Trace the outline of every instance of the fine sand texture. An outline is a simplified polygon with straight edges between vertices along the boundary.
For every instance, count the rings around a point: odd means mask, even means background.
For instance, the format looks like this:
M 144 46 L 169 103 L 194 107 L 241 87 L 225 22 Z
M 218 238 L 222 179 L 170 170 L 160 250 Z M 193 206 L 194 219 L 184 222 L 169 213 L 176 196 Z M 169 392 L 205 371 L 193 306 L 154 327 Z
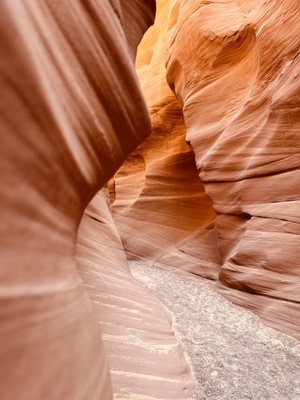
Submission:
M 181 341 L 187 357 L 191 364 L 198 383 L 198 388 L 192 399 L 202 400 L 300 400 L 300 343 L 294 339 L 269 327 L 265 326 L 258 317 L 246 310 L 232 304 L 217 292 L 214 283 L 200 278 L 179 270 L 169 270 L 151 266 L 143 261 L 129 261 L 130 267 L 133 276 L 144 284 L 165 306 L 172 313 L 174 320 L 173 328 Z

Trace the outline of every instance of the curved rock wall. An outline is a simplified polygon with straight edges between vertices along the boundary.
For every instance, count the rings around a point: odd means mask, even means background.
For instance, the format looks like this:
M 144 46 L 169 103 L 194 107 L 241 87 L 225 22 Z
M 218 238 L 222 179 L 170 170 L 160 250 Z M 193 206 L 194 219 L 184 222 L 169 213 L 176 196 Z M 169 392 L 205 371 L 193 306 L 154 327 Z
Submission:
M 270 324 L 296 336 L 300 337 L 300 271 L 299 267 L 300 245 L 300 170 L 300 82 L 299 78 L 300 62 L 300 26 L 299 3 L 288 0 L 280 2 L 271 0 L 265 2 L 255 1 L 198 2 L 191 1 L 174 2 L 173 7 L 177 14 L 177 23 L 169 39 L 168 80 L 182 103 L 187 132 L 186 136 L 194 151 L 198 171 L 217 214 L 218 247 L 222 256 L 222 266 L 219 278 L 221 292 L 238 304 L 251 308 Z
M 172 332 L 170 317 L 145 291 L 132 282 L 120 242 L 111 222 L 110 212 L 101 194 L 90 205 L 78 231 L 83 212 L 91 199 L 113 174 L 128 155 L 150 132 L 150 120 L 136 75 L 133 61 L 138 43 L 154 17 L 154 1 L 131 0 L 39 1 L 15 1 L 3 0 L 0 4 L 0 76 L 1 98 L 0 198 L 1 210 L 0 237 L 1 265 L 0 294 L 0 398 L 14 400 L 25 398 L 29 400 L 104 400 L 112 398 L 111 382 L 106 354 L 101 340 L 99 322 L 105 334 L 105 344 L 114 372 L 112 379 L 116 398 L 133 398 L 140 395 L 143 380 L 143 393 L 161 399 L 164 383 L 171 398 L 187 398 L 192 388 L 190 372 Z M 126 348 L 116 344 L 113 351 L 109 343 L 115 340 L 117 328 L 107 329 L 108 313 L 111 325 L 118 325 L 119 343 L 123 343 L 125 330 L 141 340 L 130 360 L 124 361 L 127 357 Z M 137 369 L 137 354 L 145 357 L 134 386 L 132 377 Z M 154 376 L 153 354 L 160 360 L 159 379 Z M 95 206 L 101 218 L 99 234 L 94 221 Z M 136 332 L 138 325 L 146 323 L 145 334 Z M 111 298 L 109 305 L 99 304 L 99 298 Z M 117 349 L 119 362 L 115 363 L 112 353 Z M 97 234 L 102 240 L 96 250 Z M 131 314 L 126 312 L 126 304 L 130 304 Z M 149 308 L 148 318 L 141 314 Z M 152 345 L 156 338 L 161 347 Z M 154 324 L 153 314 L 160 316 Z M 126 330 L 121 324 L 126 318 Z M 105 307 L 115 310 L 110 314 Z M 122 386 L 122 395 L 116 385 Z M 95 267 L 95 260 L 102 263 Z M 89 286 L 93 277 L 94 287 Z M 133 294 L 137 298 L 131 303 Z
M 137 70 L 146 98 L 152 119 L 153 130 L 151 136 L 129 157 L 115 176 L 114 181 L 110 184 L 113 200 L 112 208 L 115 221 L 121 234 L 123 243 L 129 257 L 143 257 L 164 265 L 172 265 L 212 279 L 217 279 L 220 262 L 216 245 L 216 235 L 213 223 L 215 216 L 210 200 L 206 195 L 196 169 L 193 151 L 185 142 L 185 128 L 181 105 L 167 85 L 165 64 L 167 56 L 166 39 L 169 27 L 168 23 L 169 1 L 157 1 L 157 17 L 155 25 L 147 31 L 139 48 L 137 60 Z
M 234 302 L 252 309 L 269 324 L 299 338 L 300 334 L 299 262 L 300 250 L 300 175 L 299 171 L 300 157 L 299 69 L 300 65 L 300 18 L 298 1 L 225 0 L 219 1 L 173 0 L 159 3 L 157 24 L 143 41 L 139 51 L 138 70 L 152 116 L 154 130 L 150 138 L 116 175 L 114 213 L 126 250 L 131 254 L 189 270 L 202 276 L 218 279 L 219 290 Z M 216 234 L 211 229 L 214 219 L 210 201 L 204 194 L 203 185 L 216 213 Z M 165 86 L 165 74 L 179 102 L 175 100 Z M 193 157 L 201 180 L 196 184 Z M 129 171 L 138 161 L 139 169 L 135 176 Z M 184 144 L 184 139 L 192 147 L 194 156 Z M 134 197 L 128 194 L 134 185 Z M 138 233 L 138 240 L 133 240 L 132 234 Z M 170 204 L 170 194 L 176 205 Z
M 79 273 L 81 277 L 93 303 L 95 317 L 100 328 L 110 368 L 114 398 L 119 399 L 190 399 L 194 388 L 194 382 L 190 368 L 186 362 L 182 349 L 173 332 L 173 322 L 171 314 L 138 282 L 132 277 L 127 264 L 127 259 L 118 233 L 111 214 L 107 189 L 102 189 L 93 199 L 88 206 L 80 225 L 78 241 L 76 249 Z

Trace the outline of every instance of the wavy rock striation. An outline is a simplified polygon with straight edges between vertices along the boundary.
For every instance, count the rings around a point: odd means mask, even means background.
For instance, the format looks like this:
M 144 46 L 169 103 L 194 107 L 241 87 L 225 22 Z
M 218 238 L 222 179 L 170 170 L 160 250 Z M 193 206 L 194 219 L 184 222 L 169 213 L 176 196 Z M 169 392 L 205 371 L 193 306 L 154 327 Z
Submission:
M 4 0 L 0 4 L 0 66 L 1 104 L 0 193 L 1 213 L 0 236 L 1 265 L 0 294 L 0 373 L 1 377 L 0 398 L 14 400 L 24 398 L 32 400 L 104 400 L 113 398 L 108 364 L 100 334 L 100 326 L 104 332 L 105 346 L 113 369 L 112 380 L 116 398 L 140 398 L 141 389 L 146 398 L 162 398 L 165 385 L 169 398 L 187 398 L 192 388 L 190 373 L 179 346 L 173 335 L 169 314 L 131 279 L 123 251 L 102 192 L 89 206 L 78 231 L 83 213 L 91 199 L 116 171 L 127 156 L 150 132 L 150 121 L 133 63 L 137 44 L 154 17 L 154 1 L 128 0 L 43 1 L 29 0 L 25 2 Z M 139 356 L 144 357 L 143 364 L 136 362 Z M 160 363 L 158 368 L 154 362 L 155 354 Z M 124 343 L 132 333 L 132 343 Z
M 180 5 L 177 1 L 177 27 L 171 32 L 168 65 L 168 78 L 182 104 L 188 138 L 194 151 L 198 171 L 217 213 L 218 246 L 222 257 L 222 266 L 220 276 L 220 291 L 235 302 L 253 309 L 269 323 L 289 333 L 300 336 L 299 260 L 300 252 L 300 195 L 299 191 L 300 143 L 299 139 L 300 123 L 300 85 L 298 77 L 300 66 L 300 41 L 299 37 L 300 21 L 297 4 L 292 1 L 279 2 L 270 0 L 266 2 L 249 1 L 205 2 L 186 1 Z
M 154 127 L 153 134 L 116 175 L 114 213 L 126 249 L 131 254 L 186 269 L 203 276 L 218 279 L 220 292 L 237 304 L 250 308 L 271 325 L 300 339 L 300 271 L 299 267 L 300 247 L 300 140 L 300 82 L 299 78 L 300 62 L 300 17 L 297 2 L 289 0 L 280 1 L 236 0 L 213 1 L 175 0 L 168 2 L 158 2 L 158 23 L 143 41 L 140 51 L 139 73 L 151 113 Z M 179 104 L 165 86 L 165 71 L 163 65 L 167 61 L 167 81 L 176 95 Z M 140 162 L 137 176 L 129 173 L 132 162 Z M 201 180 L 196 183 L 193 156 Z M 139 239 L 134 241 L 131 234 L 139 231 Z M 129 196 L 130 186 L 134 186 L 134 197 Z M 185 145 L 184 139 L 191 146 L 194 156 Z M 124 226 L 129 226 L 129 236 Z M 214 219 L 216 229 L 212 230 Z
M 196 169 L 193 151 L 185 142 L 185 128 L 181 105 L 167 84 L 165 63 L 167 56 L 166 38 L 169 27 L 167 23 L 169 11 L 169 3 L 165 1 L 158 1 L 157 19 L 155 25 L 148 30 L 138 51 L 137 64 L 137 71 L 143 87 L 152 119 L 153 130 L 151 135 L 126 161 L 116 175 L 110 185 L 113 215 L 129 258 L 142 257 L 152 260 L 159 264 L 175 266 L 212 279 L 217 279 L 219 270 L 220 262 L 216 245 L 216 236 L 214 225 L 215 212 L 200 180 Z
M 102 189 L 93 199 L 86 210 L 80 226 L 77 247 L 78 270 L 93 303 L 95 316 L 99 324 L 105 348 L 109 361 L 113 391 L 115 399 L 190 399 L 194 388 L 194 382 L 190 368 L 185 360 L 182 348 L 174 334 L 172 326 L 173 322 L 171 314 L 140 284 L 131 275 L 124 250 L 110 211 L 109 199 L 107 189 Z

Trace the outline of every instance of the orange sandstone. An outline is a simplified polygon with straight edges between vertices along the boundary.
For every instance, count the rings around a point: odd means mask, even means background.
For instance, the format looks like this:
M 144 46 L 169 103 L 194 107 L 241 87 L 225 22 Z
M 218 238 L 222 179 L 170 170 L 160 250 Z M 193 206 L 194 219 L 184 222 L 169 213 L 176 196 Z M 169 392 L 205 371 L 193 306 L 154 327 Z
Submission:
M 172 1 L 159 1 L 157 22 L 146 35 L 140 47 L 137 66 L 152 118 L 153 134 L 128 160 L 115 177 L 115 196 L 113 211 L 126 249 L 130 255 L 142 257 L 164 264 L 182 268 L 205 277 L 217 279 L 219 291 L 236 303 L 251 309 L 271 325 L 298 338 L 300 337 L 300 271 L 299 267 L 300 249 L 300 134 L 300 85 L 299 81 L 300 57 L 300 25 L 299 4 L 294 1 L 227 0 L 221 1 L 176 0 Z M 165 78 L 176 96 L 172 96 L 165 83 Z M 134 164 L 139 166 L 135 173 L 131 172 Z M 185 144 L 186 140 L 193 153 Z
M 172 330 L 169 314 L 139 286 L 133 282 L 128 271 L 125 257 L 102 192 L 88 207 L 79 229 L 82 216 L 90 200 L 112 176 L 127 156 L 150 133 L 150 120 L 134 68 L 135 48 L 154 17 L 155 1 L 130 0 L 24 1 L 3 0 L 0 4 L 0 65 L 1 107 L 0 130 L 1 137 L 0 160 L 1 185 L 0 190 L 1 217 L 0 230 L 1 271 L 0 288 L 0 373 L 1 377 L 0 398 L 14 400 L 25 398 L 29 400 L 109 400 L 113 393 L 123 399 L 143 394 L 161 398 L 165 383 L 170 398 L 187 398 L 192 388 L 190 372 Z M 155 376 L 154 353 L 158 356 L 160 380 Z M 145 356 L 143 366 L 133 358 Z M 107 354 L 112 367 L 112 389 Z M 103 329 L 106 352 L 99 332 Z M 139 373 L 137 383 L 133 384 L 133 375 Z M 129 353 L 132 359 L 122 362 L 126 358 Z M 154 314 L 160 316 L 154 324 Z M 130 332 L 134 343 L 129 343 Z M 149 316 L 142 314 L 148 308 Z
M 159 264 L 175 266 L 212 279 L 217 279 L 220 263 L 216 242 L 216 234 L 213 223 L 215 216 L 210 200 L 206 195 L 196 169 L 193 151 L 185 142 L 185 127 L 181 105 L 167 85 L 165 64 L 167 56 L 166 38 L 170 27 L 168 22 L 169 1 L 157 1 L 157 15 L 155 24 L 147 31 L 139 48 L 137 60 L 137 69 L 151 114 L 153 128 L 151 136 L 129 157 L 115 176 L 110 186 L 113 201 L 112 206 L 113 214 L 125 248 L 129 257 L 143 257 Z

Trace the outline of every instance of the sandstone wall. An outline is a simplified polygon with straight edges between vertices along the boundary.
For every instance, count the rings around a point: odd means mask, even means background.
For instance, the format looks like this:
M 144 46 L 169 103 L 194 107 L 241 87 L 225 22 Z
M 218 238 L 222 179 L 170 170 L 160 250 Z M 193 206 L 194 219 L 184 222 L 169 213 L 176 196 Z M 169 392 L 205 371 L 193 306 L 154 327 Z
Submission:
M 220 1 L 173 0 L 168 2 L 158 2 L 158 24 L 143 42 L 139 52 L 141 60 L 138 69 L 151 113 L 154 127 L 152 135 L 140 149 L 134 159 L 139 161 L 138 180 L 130 173 L 130 159 L 116 176 L 114 212 L 126 250 L 132 254 L 186 269 L 205 277 L 216 278 L 221 292 L 234 302 L 252 309 L 268 323 L 299 338 L 300 334 L 299 262 L 300 250 L 300 174 L 299 170 L 300 158 L 300 85 L 299 80 L 300 58 L 300 26 L 299 3 L 295 1 L 226 0 Z M 197 186 L 191 153 L 184 143 L 184 139 L 191 146 L 200 179 Z M 181 106 L 165 87 L 165 74 Z M 135 187 L 134 197 L 125 196 L 131 185 Z M 214 221 L 213 206 L 217 236 L 210 229 Z M 133 241 L 131 232 L 139 232 L 139 239 Z M 174 205 L 169 202 L 170 193 L 175 194 Z M 124 229 L 129 226 L 129 235 Z M 176 136 L 177 147 L 173 144 Z
M 206 195 L 196 169 L 193 151 L 185 142 L 185 127 L 181 105 L 166 82 L 167 36 L 170 25 L 168 19 L 170 6 L 168 1 L 158 1 L 156 23 L 145 35 L 139 48 L 136 67 L 146 98 L 152 119 L 153 128 L 151 136 L 129 157 L 115 176 L 110 186 L 113 199 L 112 211 L 129 258 L 140 256 L 163 265 L 171 265 L 213 279 L 217 279 L 220 261 L 216 244 L 216 236 L 214 225 L 215 214 L 210 200 Z
M 127 155 L 150 133 L 150 120 L 136 76 L 134 65 L 136 46 L 154 17 L 155 1 L 129 0 L 41 1 L 35 0 L 17 1 L 2 0 L 0 4 L 0 79 L 1 95 L 0 202 L 1 206 L 0 237 L 1 265 L 0 294 L 0 399 L 27 400 L 104 400 L 113 398 L 108 363 L 101 338 L 99 322 L 105 334 L 106 347 L 114 370 L 112 379 L 116 398 L 134 398 L 133 376 L 136 372 L 138 355 L 145 356 L 145 365 L 139 365 L 144 384 L 138 376 L 136 386 L 156 399 L 165 382 L 170 398 L 187 398 L 192 387 L 190 372 L 172 332 L 169 315 L 139 287 L 132 282 L 120 242 L 111 222 L 110 212 L 105 201 L 96 198 L 89 208 L 78 233 L 78 227 L 85 209 L 91 199 L 115 172 Z M 119 359 L 127 357 L 121 332 L 128 334 L 130 329 L 140 345 L 124 367 L 113 361 L 109 343 L 115 340 L 117 330 L 120 336 L 115 346 Z M 159 378 L 153 376 L 153 357 L 156 352 L 160 361 Z M 100 228 L 98 232 L 93 217 L 95 206 L 99 206 Z M 137 320 L 142 320 L 146 333 L 136 333 Z M 106 295 L 112 299 L 109 305 L 98 305 Z M 108 313 L 111 326 L 119 327 L 106 330 Z M 126 393 L 121 395 L 116 385 L 122 386 Z M 146 308 L 150 310 L 147 318 L 141 315 Z M 153 313 L 160 316 L 154 325 Z M 183 376 L 188 385 L 178 382 Z M 110 307 L 115 311 L 110 314 L 105 307 Z M 136 298 L 133 306 L 131 302 L 133 294 Z M 128 303 L 131 311 L 125 314 Z M 157 338 L 158 348 L 152 345 Z M 124 317 L 128 325 L 123 329 Z M 89 286 L 93 277 L 94 287 Z M 79 263 L 75 259 L 76 250 Z
M 80 225 L 76 251 L 79 273 L 81 277 L 93 303 L 95 317 L 100 329 L 109 363 L 113 389 L 114 399 L 175 399 L 186 400 L 190 399 L 194 388 L 194 380 L 190 368 L 185 360 L 181 346 L 174 335 L 172 317 L 159 301 L 153 298 L 148 290 L 132 277 L 127 264 L 127 259 L 118 233 L 111 214 L 107 189 L 102 189 L 89 204 Z

